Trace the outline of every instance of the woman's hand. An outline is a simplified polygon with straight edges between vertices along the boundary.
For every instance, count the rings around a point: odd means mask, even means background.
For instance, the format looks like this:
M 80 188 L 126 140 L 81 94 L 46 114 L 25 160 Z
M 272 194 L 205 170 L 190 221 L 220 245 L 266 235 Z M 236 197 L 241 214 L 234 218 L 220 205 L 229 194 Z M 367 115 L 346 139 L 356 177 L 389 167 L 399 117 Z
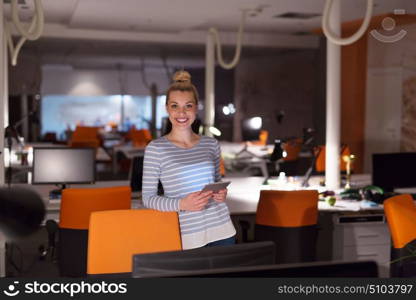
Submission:
M 189 211 L 199 211 L 203 209 L 208 202 L 209 199 L 213 196 L 213 192 L 211 191 L 202 192 L 198 191 L 199 192 L 194 192 L 189 194 L 185 197 L 180 200 L 179 204 L 179 208 L 180 210 Z
M 212 198 L 213 196 L 213 199 L 217 202 L 224 202 L 226 199 L 227 194 L 227 190 L 226 188 L 221 190 L 220 190 L 217 192 L 213 193 Z

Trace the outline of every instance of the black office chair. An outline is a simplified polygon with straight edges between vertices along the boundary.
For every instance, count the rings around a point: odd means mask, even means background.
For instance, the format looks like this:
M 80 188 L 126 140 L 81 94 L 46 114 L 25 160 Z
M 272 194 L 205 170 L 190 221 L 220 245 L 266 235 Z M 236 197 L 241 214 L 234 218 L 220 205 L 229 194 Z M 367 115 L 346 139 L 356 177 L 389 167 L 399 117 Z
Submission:
M 261 192 L 256 214 L 255 237 L 255 241 L 272 241 L 276 243 L 276 263 L 287 263 L 310 262 L 316 259 L 317 236 L 318 232 L 317 226 L 318 212 L 318 192 L 314 190 L 292 191 L 268 190 L 262 190 Z
M 41 261 L 46 259 L 49 254 L 51 261 L 55 262 L 56 260 L 55 253 L 56 255 L 56 239 L 59 228 L 58 223 L 54 220 L 47 220 L 45 223 L 45 227 L 48 234 L 48 244 L 46 249 L 44 245 L 39 246 L 40 257 Z
M 137 192 L 142 190 L 143 167 L 143 162 L 144 158 L 143 156 L 135 156 L 137 157 L 133 157 L 130 168 L 130 172 L 129 177 L 130 181 L 130 185 L 132 192 Z

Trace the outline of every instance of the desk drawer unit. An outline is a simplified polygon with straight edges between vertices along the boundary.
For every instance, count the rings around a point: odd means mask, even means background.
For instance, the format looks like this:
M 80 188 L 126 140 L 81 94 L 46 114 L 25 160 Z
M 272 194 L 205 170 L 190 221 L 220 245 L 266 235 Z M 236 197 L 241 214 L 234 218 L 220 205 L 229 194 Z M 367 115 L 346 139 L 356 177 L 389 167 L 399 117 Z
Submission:
M 344 246 L 363 245 L 369 245 L 388 244 L 390 240 L 389 232 L 388 227 L 384 224 L 362 224 L 353 226 L 347 225 L 342 228 L 336 229 L 334 233 L 338 235 L 337 239 L 340 239 Z
M 390 252 L 391 243 L 389 230 L 383 214 L 375 215 L 350 215 L 346 216 L 340 215 L 333 215 L 333 222 L 334 226 L 333 235 L 333 259 L 338 260 L 352 261 L 359 260 L 372 260 L 376 261 L 379 267 L 380 276 L 384 277 L 388 275 L 389 270 Z
M 369 245 L 365 246 L 347 246 L 343 248 L 343 260 L 353 261 L 358 260 L 374 260 L 384 264 L 389 262 L 390 258 L 390 249 L 383 245 Z M 386 259 L 387 256 L 387 261 Z

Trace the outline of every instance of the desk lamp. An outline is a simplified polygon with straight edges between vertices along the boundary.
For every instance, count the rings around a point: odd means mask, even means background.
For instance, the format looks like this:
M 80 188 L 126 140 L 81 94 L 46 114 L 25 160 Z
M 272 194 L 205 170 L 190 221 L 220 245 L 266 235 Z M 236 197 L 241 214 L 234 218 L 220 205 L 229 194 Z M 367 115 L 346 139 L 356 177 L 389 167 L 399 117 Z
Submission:
M 272 154 L 270 156 L 270 161 L 276 164 L 276 171 L 279 171 L 280 167 L 280 164 L 281 160 L 284 156 L 284 152 L 282 148 L 282 144 L 281 140 L 277 139 L 274 142 L 274 146 Z M 271 177 L 269 176 L 264 180 L 263 184 L 267 184 L 268 180 Z
M 304 128 L 303 130 L 303 134 L 304 146 L 308 146 L 307 147 L 312 155 L 313 159 L 312 157 L 311 163 L 306 173 L 305 174 L 304 179 L 301 185 L 303 187 L 308 187 L 309 183 L 308 182 L 312 174 L 317 157 L 315 153 L 315 146 L 316 148 L 315 139 L 315 130 L 312 128 Z
M 347 189 L 351 188 L 351 183 L 350 185 L 351 177 L 351 166 L 353 162 L 355 159 L 355 155 L 351 154 L 352 155 L 344 155 L 342 158 L 343 160 L 346 164 L 346 180 L 345 189 Z

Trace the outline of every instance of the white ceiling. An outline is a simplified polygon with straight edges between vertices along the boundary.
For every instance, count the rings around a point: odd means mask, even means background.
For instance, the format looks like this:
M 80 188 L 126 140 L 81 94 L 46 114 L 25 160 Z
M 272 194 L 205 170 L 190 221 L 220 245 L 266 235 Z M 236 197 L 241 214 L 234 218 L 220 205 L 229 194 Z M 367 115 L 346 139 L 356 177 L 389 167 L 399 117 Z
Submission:
M 311 35 L 295 35 L 300 32 L 308 32 L 319 27 L 325 0 L 42 0 L 45 18 L 45 28 L 41 40 L 26 43 L 23 50 L 28 47 L 38 47 L 38 51 L 55 47 L 56 61 L 64 61 L 78 53 L 83 56 L 89 50 L 98 52 L 103 48 L 109 49 L 110 54 L 115 49 L 119 52 L 123 48 L 133 53 L 138 48 L 148 45 L 159 45 L 163 46 L 176 45 L 176 52 L 182 48 L 184 53 L 187 49 L 182 45 L 193 45 L 203 52 L 207 29 L 214 26 L 220 30 L 221 40 L 233 52 L 236 33 L 240 21 L 242 9 L 261 9 L 256 15 L 248 17 L 245 26 L 244 45 L 253 47 L 286 48 L 315 48 L 319 46 L 318 37 Z M 416 0 L 375 0 L 373 15 L 393 12 L 394 9 L 405 9 L 407 13 L 416 13 Z M 342 21 L 358 19 L 363 18 L 366 7 L 366 0 L 342 0 Z M 24 4 L 20 6 L 20 15 L 23 20 L 29 21 L 33 13 L 34 0 L 23 0 Z M 313 13 L 319 15 L 308 20 L 280 18 L 275 16 L 290 12 L 295 13 Z M 10 5 L 5 3 L 4 8 L 6 16 L 10 13 Z M 156 52 L 152 48 L 147 52 Z M 156 58 L 162 54 L 155 53 Z

